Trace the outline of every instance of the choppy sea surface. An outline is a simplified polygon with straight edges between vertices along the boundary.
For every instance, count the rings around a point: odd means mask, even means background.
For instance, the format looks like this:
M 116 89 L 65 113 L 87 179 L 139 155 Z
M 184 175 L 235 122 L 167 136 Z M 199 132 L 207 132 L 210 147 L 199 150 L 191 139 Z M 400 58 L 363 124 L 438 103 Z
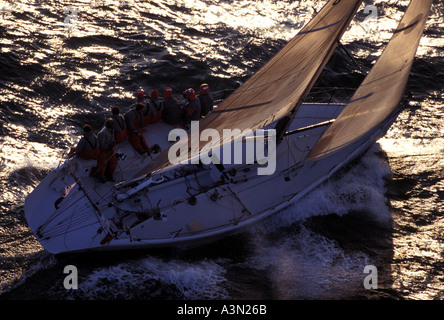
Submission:
M 136 91 L 173 87 L 177 93 L 207 81 L 213 91 L 231 90 L 239 86 L 279 50 L 321 8 L 325 1 L 245 0 L 165 0 L 147 1 L 125 0 L 45 0 L 1 0 L 0 9 L 0 299 L 84 299 L 164 300 L 255 299 L 278 300 L 314 299 L 398 299 L 427 300 L 444 298 L 444 115 L 443 103 L 444 65 L 444 2 L 435 0 L 420 44 L 407 87 L 405 108 L 389 131 L 361 158 L 318 187 L 293 206 L 240 234 L 202 248 L 185 252 L 120 252 L 103 254 L 53 255 L 44 250 L 28 227 L 24 215 L 24 199 L 48 173 L 58 165 L 67 149 L 78 142 L 82 123 L 89 122 L 97 129 L 101 128 L 113 104 L 126 108 L 132 105 Z M 342 40 L 345 49 L 339 47 L 316 83 L 314 91 L 327 91 L 334 87 L 357 88 L 384 48 L 410 1 L 365 1 Z M 76 265 L 79 277 L 78 290 L 66 290 L 63 285 L 66 265 Z M 377 269 L 377 288 L 366 288 L 367 265 Z M 341 102 L 341 94 L 331 98 Z

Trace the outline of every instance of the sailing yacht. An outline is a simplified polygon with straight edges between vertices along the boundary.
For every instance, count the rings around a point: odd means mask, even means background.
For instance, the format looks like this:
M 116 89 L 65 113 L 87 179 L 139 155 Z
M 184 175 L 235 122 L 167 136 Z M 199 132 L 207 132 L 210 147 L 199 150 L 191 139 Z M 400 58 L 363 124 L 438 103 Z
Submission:
M 94 250 L 122 250 L 139 248 L 194 247 L 231 235 L 290 206 L 345 165 L 365 152 L 379 137 L 383 136 L 402 109 L 400 103 L 431 5 L 432 0 L 412 0 L 386 48 L 367 76 L 348 102 L 342 103 L 316 104 L 303 102 L 337 45 L 361 4 L 359 0 L 329 0 L 322 9 L 282 50 L 200 122 L 196 123 L 187 131 L 179 129 L 162 122 L 150 125 L 144 137 L 152 145 L 157 143 L 162 151 L 150 156 L 141 156 L 133 150 L 128 140 L 118 145 L 119 162 L 114 182 L 100 183 L 89 175 L 96 162 L 83 160 L 76 157 L 70 158 L 52 172 L 25 198 L 25 213 L 29 226 L 45 249 L 52 253 L 75 252 Z

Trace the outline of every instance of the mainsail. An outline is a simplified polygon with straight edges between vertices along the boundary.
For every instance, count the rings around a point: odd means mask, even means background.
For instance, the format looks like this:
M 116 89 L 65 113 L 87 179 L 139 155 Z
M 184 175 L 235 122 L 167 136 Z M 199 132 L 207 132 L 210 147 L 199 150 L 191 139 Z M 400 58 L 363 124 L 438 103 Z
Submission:
M 358 0 L 330 0 L 312 20 L 282 49 L 254 75 L 234 92 L 199 124 L 200 130 L 211 129 L 217 130 L 222 138 L 218 141 L 211 141 L 198 146 L 199 150 L 190 150 L 190 154 L 199 154 L 203 147 L 207 150 L 214 148 L 242 137 L 242 133 L 246 130 L 256 130 L 296 111 L 308 93 L 336 47 L 338 42 L 356 13 L 362 1 Z M 168 156 L 168 150 L 165 150 L 140 173 L 144 174 L 163 169 L 169 165 Z M 238 132 L 239 136 L 233 135 L 227 137 L 222 134 L 224 129 L 231 129 Z
M 419 42 L 431 7 L 432 0 L 412 0 L 406 12 L 388 45 L 378 60 L 342 112 L 332 125 L 328 128 L 317 144 L 311 151 L 309 155 L 310 160 L 320 159 L 327 156 L 357 140 L 376 127 L 388 117 L 398 106 L 404 92 L 407 81 Z

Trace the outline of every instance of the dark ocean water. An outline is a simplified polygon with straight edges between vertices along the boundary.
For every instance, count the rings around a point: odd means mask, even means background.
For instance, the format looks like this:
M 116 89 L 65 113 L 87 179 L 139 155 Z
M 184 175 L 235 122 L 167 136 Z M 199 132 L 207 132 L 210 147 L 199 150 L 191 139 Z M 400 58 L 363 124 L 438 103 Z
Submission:
M 206 247 L 187 252 L 118 252 L 114 253 L 54 256 L 43 249 L 27 226 L 24 216 L 24 197 L 57 165 L 67 149 L 78 141 L 81 127 L 86 120 L 99 130 L 109 113 L 110 106 L 117 104 L 124 109 L 133 104 L 135 92 L 172 86 L 177 93 L 206 81 L 214 91 L 235 89 L 273 56 L 323 5 L 325 1 L 173 0 L 146 1 L 126 0 L 78 1 L 2 0 L 0 7 L 0 299 L 123 299 L 127 300 L 200 299 L 274 299 L 284 300 L 307 299 L 444 299 L 444 111 L 443 107 L 444 61 L 444 3 L 435 0 L 408 83 L 406 107 L 385 137 L 379 140 L 363 157 L 340 172 L 290 208 L 243 233 Z M 330 87 L 356 88 L 365 76 L 391 36 L 409 1 L 365 1 L 342 41 L 354 60 L 342 48 L 338 49 L 315 85 L 314 91 L 325 91 Z M 78 268 L 79 281 L 77 290 L 66 290 L 63 284 L 67 264 Z M 365 289 L 365 266 L 377 267 L 378 289 Z M 316 99 L 330 99 L 330 94 L 317 94 Z M 343 102 L 345 95 L 338 94 L 331 99 Z

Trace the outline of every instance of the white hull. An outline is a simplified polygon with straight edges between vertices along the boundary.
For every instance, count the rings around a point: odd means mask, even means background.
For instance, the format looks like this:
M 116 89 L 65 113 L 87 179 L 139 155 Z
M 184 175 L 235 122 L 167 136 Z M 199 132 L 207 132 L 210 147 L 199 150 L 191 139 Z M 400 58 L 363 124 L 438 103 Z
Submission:
M 26 197 L 25 212 L 29 225 L 38 239 L 49 252 L 56 253 L 75 251 L 198 246 L 227 236 L 282 210 L 314 188 L 350 161 L 364 152 L 394 122 L 394 116 L 376 131 L 330 156 L 315 162 L 305 162 L 306 156 L 325 130 L 326 125 L 288 136 L 277 148 L 276 171 L 273 175 L 258 176 L 254 164 L 248 170 L 246 165 L 231 165 L 237 172 L 225 173 L 230 181 L 220 184 L 219 177 L 223 174 L 213 165 L 202 167 L 197 171 L 173 179 L 171 175 L 184 171 L 198 169 L 196 165 L 180 165 L 165 173 L 163 182 L 157 181 L 130 196 L 125 193 L 149 179 L 140 179 L 129 185 L 109 182 L 102 184 L 88 175 L 96 161 L 85 161 L 77 158 L 71 159 L 49 174 L 33 192 Z M 289 130 L 301 128 L 337 117 L 344 105 L 304 104 L 299 110 Z M 120 181 L 131 181 L 136 173 L 152 159 L 135 154 L 127 141 L 118 146 L 118 153 L 124 154 L 114 176 Z M 162 123 L 147 126 L 146 138 L 149 144 L 159 144 L 163 150 L 170 144 L 167 140 L 168 132 L 173 128 Z M 115 235 L 108 241 L 103 240 L 108 233 Z M 62 201 L 62 196 L 71 185 L 72 187 Z M 74 176 L 79 179 L 77 184 Z

